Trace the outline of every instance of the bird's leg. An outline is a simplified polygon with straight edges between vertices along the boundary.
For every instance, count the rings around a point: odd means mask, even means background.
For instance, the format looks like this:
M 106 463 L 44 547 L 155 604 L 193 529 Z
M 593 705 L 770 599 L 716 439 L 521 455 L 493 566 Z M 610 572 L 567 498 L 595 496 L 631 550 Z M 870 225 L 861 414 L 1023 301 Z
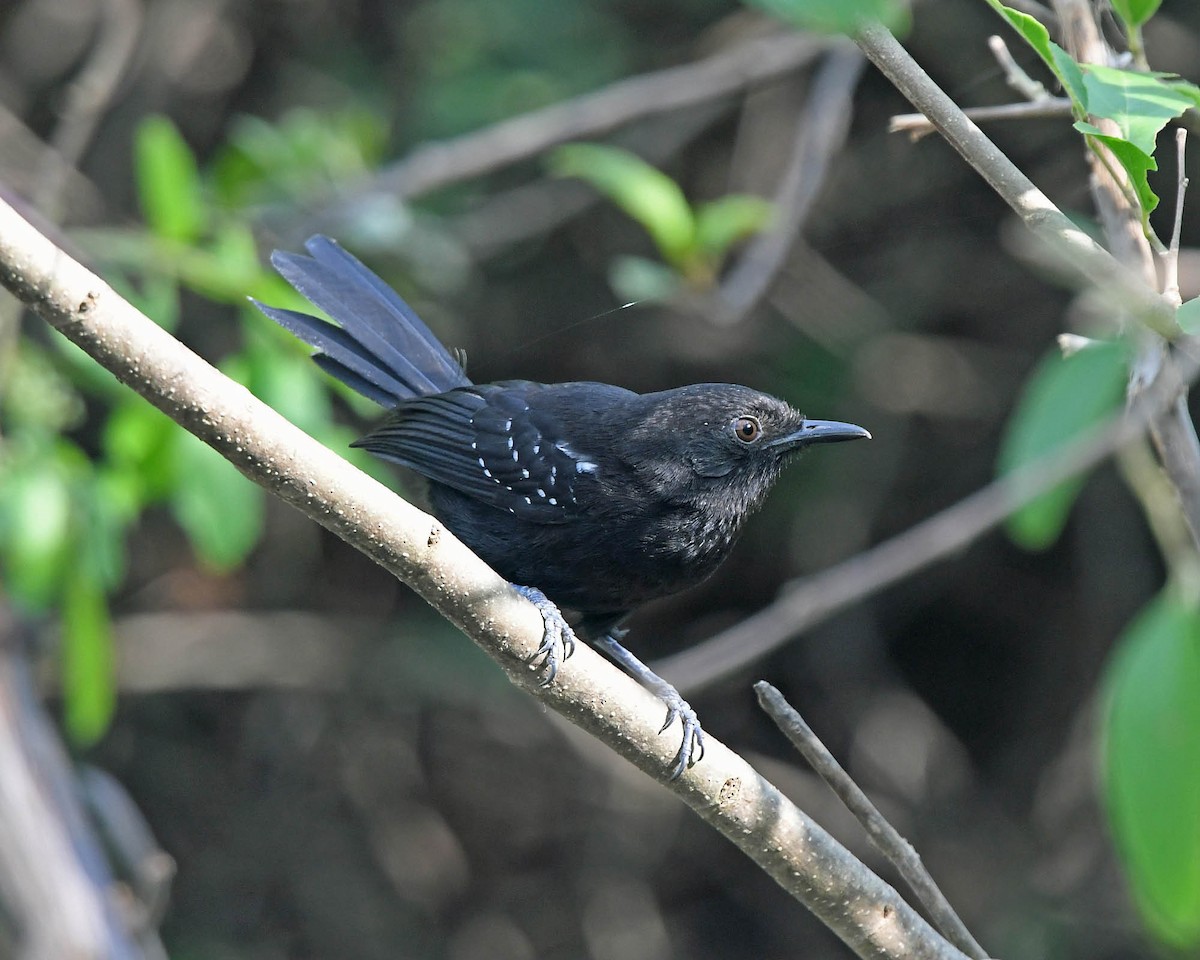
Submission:
M 685 770 L 697 762 L 704 756 L 704 735 L 696 713 L 674 686 L 661 678 L 618 642 L 629 631 L 613 629 L 604 635 L 590 642 L 604 652 L 634 678 L 661 699 L 667 705 L 667 714 L 660 733 L 668 729 L 677 717 L 681 722 L 683 731 L 682 742 L 669 778 L 676 781 Z
M 540 684 L 547 687 L 555 679 L 560 663 L 571 656 L 575 649 L 576 639 L 573 630 L 555 604 L 538 588 L 513 584 L 515 591 L 534 604 L 542 615 L 544 622 L 544 632 L 541 646 L 525 661 L 542 674 Z

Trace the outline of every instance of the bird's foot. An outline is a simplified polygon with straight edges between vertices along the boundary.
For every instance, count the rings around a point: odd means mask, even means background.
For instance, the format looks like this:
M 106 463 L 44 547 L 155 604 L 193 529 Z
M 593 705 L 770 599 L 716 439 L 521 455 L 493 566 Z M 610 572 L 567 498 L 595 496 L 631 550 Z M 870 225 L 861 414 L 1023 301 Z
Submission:
M 541 674 L 540 685 L 547 686 L 554 681 L 561 663 L 573 654 L 576 644 L 574 632 L 555 604 L 538 588 L 513 584 L 515 591 L 534 604 L 542 615 L 544 623 L 544 631 L 541 645 L 526 661 L 530 666 Z
M 677 780 L 685 771 L 704 757 L 704 736 L 697 714 L 690 705 L 671 684 L 661 678 L 619 643 L 627 631 L 612 628 L 607 634 L 596 639 L 591 642 L 607 654 L 632 676 L 661 699 L 667 707 L 666 719 L 659 732 L 664 733 L 678 718 L 682 725 L 682 740 L 669 776 L 670 781 Z
M 663 725 L 660 729 L 660 734 L 666 731 L 678 717 L 682 725 L 682 741 L 669 777 L 671 781 L 677 780 L 685 770 L 701 760 L 704 755 L 704 735 L 697 714 L 690 705 L 676 690 L 673 696 L 661 696 L 667 706 L 667 714 Z

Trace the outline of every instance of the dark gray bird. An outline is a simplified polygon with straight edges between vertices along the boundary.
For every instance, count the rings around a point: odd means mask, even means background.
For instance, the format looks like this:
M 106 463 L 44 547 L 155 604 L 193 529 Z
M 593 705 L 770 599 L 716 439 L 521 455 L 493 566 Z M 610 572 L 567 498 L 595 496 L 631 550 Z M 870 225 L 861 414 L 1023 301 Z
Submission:
M 297 312 L 255 304 L 269 317 L 318 350 L 313 360 L 330 374 L 391 411 L 379 426 L 354 444 L 425 476 L 432 511 L 454 534 L 540 608 L 547 625 L 543 645 L 531 660 L 549 684 L 574 645 L 574 635 L 556 606 L 578 612 L 576 630 L 661 698 L 668 708 L 664 731 L 679 717 L 684 735 L 671 774 L 672 780 L 703 755 L 703 734 L 695 712 L 679 693 L 620 645 L 622 620 L 637 606 L 695 585 L 710 575 L 728 554 L 745 520 L 761 503 L 791 457 L 807 446 L 871 436 L 854 424 L 808 419 L 780 399 L 733 384 L 699 384 L 646 395 L 592 381 L 550 384 L 518 380 L 473 385 L 456 359 L 392 289 L 333 241 L 317 235 L 305 244 L 311 257 L 276 251 L 271 262 L 296 290 L 338 322 L 340 326 Z

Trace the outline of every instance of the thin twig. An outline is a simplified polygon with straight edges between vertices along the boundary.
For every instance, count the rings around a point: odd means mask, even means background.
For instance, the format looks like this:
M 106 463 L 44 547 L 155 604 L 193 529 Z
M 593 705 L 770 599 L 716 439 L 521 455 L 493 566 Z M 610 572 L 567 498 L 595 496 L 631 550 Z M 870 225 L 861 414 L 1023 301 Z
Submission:
M 1004 73 L 1007 84 L 1028 101 L 1040 102 L 1051 97 L 1043 84 L 1030 77 L 1012 56 L 1003 38 L 998 35 L 991 35 L 988 39 L 988 47 Z
M 714 319 L 731 324 L 738 322 L 754 309 L 765 295 L 782 267 L 824 181 L 832 158 L 844 143 L 852 115 L 853 94 L 865 62 L 857 49 L 849 47 L 833 49 L 816 74 L 804 109 L 799 113 L 791 158 L 774 199 L 774 218 L 769 229 L 755 238 L 746 248 L 737 264 L 731 269 L 715 298 Z
M 788 584 L 774 603 L 719 634 L 676 655 L 653 663 L 653 668 L 683 690 L 694 692 L 774 651 L 808 627 L 914 573 L 967 547 L 1019 508 L 1056 485 L 1091 468 L 1130 441 L 1143 434 L 1151 422 L 1175 406 L 1183 390 L 1200 372 L 1200 363 L 1186 358 L 1179 369 L 1165 367 L 1152 385 L 1124 412 L 1060 449 L 998 479 L 950 507 L 889 540 L 814 575 Z
M 62 189 L 68 172 L 77 167 L 105 111 L 111 102 L 135 50 L 142 22 L 142 8 L 136 0 L 104 0 L 99 5 L 99 24 L 95 41 L 86 62 L 67 89 L 64 106 L 47 148 L 60 162 L 46 162 L 33 197 L 35 206 L 52 222 L 58 222 L 61 213 Z
M 480 198 L 478 205 L 450 220 L 448 229 L 468 247 L 474 259 L 484 259 L 496 255 L 516 244 L 550 233 L 603 200 L 601 194 L 578 181 L 551 177 L 542 178 Z M 610 142 L 636 153 L 653 166 L 663 166 L 682 149 L 709 129 L 729 112 L 731 104 L 715 100 L 677 111 L 653 123 L 646 121 L 633 124 L 615 134 Z
M 862 27 L 855 40 L 867 56 L 936 127 L 939 132 L 1015 211 L 1034 235 L 1041 239 L 1060 264 L 1099 289 L 1126 308 L 1143 323 L 1171 339 L 1179 334 L 1173 305 L 1074 224 L 983 133 L 936 84 L 882 25 L 870 22 Z
M 764 680 L 754 685 L 759 703 L 785 735 L 861 824 L 876 847 L 896 868 L 928 912 L 939 931 L 973 960 L 985 960 L 989 955 L 975 939 L 927 870 L 913 846 L 892 826 L 811 729 L 801 716 L 774 686 Z
M 830 42 L 811 36 L 792 32 L 748 41 L 702 61 L 622 80 L 598 91 L 527 113 L 453 139 L 418 146 L 399 162 L 380 171 L 368 181 L 332 197 L 288 229 L 300 236 L 332 229 L 351 213 L 384 194 L 393 200 L 408 198 L 500 169 L 571 140 L 598 136 L 640 118 L 713 100 L 790 73 L 814 59 Z
M 227 458 L 244 474 L 316 520 L 414 588 L 490 655 L 514 682 L 662 782 L 678 742 L 674 733 L 661 737 L 662 702 L 589 648 L 581 644 L 550 685 L 542 688 L 527 662 L 541 644 L 544 624 L 536 609 L 441 525 L 302 432 L 193 353 L 117 295 L 109 286 L 56 248 L 9 207 L 0 202 L 0 281 L 119 379 Z M 841 846 L 742 759 L 709 734 L 704 759 L 667 787 L 806 905 L 861 957 L 873 960 L 961 960 L 962 956 L 892 889 Z
M 1066 98 L 1049 97 L 1036 102 L 1004 104 L 963 109 L 963 114 L 972 120 L 981 122 L 1066 117 L 1072 114 L 1072 102 Z M 894 115 L 889 122 L 889 132 L 908 132 L 911 140 L 915 141 L 937 131 L 935 125 L 922 113 Z
M 1172 232 L 1168 249 L 1164 259 L 1164 294 L 1177 303 L 1181 303 L 1178 274 L 1178 259 L 1186 190 L 1189 183 L 1185 167 L 1187 130 L 1181 127 L 1176 129 L 1177 165 L 1177 191 Z

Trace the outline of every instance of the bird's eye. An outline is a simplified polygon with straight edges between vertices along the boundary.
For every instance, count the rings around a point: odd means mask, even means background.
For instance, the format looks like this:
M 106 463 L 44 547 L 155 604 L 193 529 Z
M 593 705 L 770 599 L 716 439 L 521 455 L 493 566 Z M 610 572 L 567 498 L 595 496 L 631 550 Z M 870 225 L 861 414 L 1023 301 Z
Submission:
M 759 421 L 755 418 L 750 416 L 743 416 L 736 419 L 733 423 L 733 428 L 736 438 L 746 444 L 752 443 L 758 439 L 761 433 L 761 429 Z

